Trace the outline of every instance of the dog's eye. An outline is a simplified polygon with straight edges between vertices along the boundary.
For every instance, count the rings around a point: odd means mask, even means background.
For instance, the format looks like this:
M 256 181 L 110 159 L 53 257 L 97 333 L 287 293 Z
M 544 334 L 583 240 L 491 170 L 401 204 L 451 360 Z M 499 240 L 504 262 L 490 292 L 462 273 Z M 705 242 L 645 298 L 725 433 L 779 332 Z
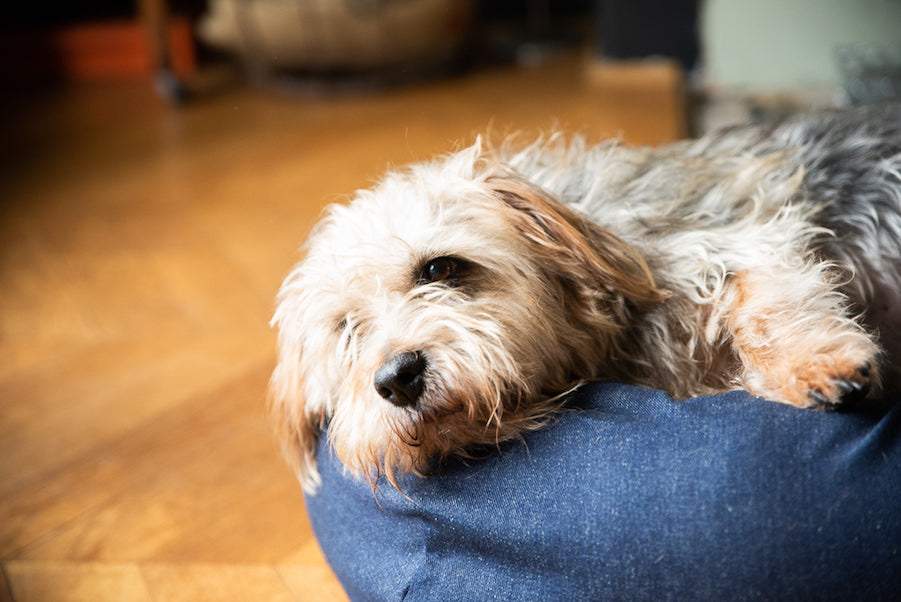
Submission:
M 440 282 L 451 280 L 457 275 L 459 264 L 455 259 L 447 257 L 440 257 L 430 261 L 423 266 L 419 279 L 420 284 Z

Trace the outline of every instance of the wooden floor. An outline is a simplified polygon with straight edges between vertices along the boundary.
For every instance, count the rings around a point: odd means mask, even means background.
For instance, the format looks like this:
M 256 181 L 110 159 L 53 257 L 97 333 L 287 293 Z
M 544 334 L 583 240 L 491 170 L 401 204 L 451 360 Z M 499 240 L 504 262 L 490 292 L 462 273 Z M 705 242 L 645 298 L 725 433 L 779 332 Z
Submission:
M 238 87 L 201 97 L 181 108 L 166 107 L 145 84 L 97 85 L 0 101 L 0 375 L 0 600 L 37 601 L 76 600 L 342 600 L 343 593 L 324 561 L 307 523 L 300 489 L 283 465 L 268 434 L 264 412 L 265 388 L 274 360 L 274 335 L 268 327 L 275 292 L 323 204 L 371 183 L 386 166 L 421 159 L 483 131 L 580 129 L 593 138 L 620 136 L 633 143 L 661 143 L 682 133 L 678 97 L 670 77 L 630 78 L 620 87 L 615 76 L 586 77 L 586 63 L 574 54 L 528 70 L 496 69 L 383 93 L 326 100 L 287 98 Z

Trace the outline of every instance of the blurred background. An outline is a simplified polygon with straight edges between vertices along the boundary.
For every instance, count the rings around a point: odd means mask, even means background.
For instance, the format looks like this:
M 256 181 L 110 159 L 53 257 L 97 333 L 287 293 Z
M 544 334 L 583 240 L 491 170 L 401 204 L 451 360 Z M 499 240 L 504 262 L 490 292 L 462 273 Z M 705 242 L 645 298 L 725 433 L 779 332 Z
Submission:
M 12 2 L 0 12 L 0 436 L 0 600 L 340 600 L 344 596 L 310 533 L 299 488 L 269 438 L 264 403 L 268 376 L 274 364 L 274 334 L 268 327 L 276 291 L 323 206 L 371 185 L 386 168 L 456 149 L 486 131 L 497 138 L 519 130 L 531 135 L 556 129 L 583 133 L 592 141 L 615 137 L 632 144 L 661 144 L 723 125 L 821 106 L 857 104 L 901 95 L 901 0 L 520 0 L 89 0 L 57 6 Z

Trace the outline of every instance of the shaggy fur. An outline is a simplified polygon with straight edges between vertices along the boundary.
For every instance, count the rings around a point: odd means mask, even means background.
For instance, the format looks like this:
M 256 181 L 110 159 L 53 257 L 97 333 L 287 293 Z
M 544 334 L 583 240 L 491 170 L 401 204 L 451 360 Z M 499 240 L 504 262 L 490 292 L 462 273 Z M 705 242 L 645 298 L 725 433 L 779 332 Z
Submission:
M 286 455 L 308 492 L 317 489 L 316 442 L 327 423 L 330 444 L 350 471 L 374 484 L 382 473 L 395 485 L 397 475 L 429 472 L 446 458 L 471 454 L 541 426 L 562 404 L 563 394 L 588 379 L 616 379 L 665 390 L 677 399 L 743 388 L 759 396 L 801 407 L 829 407 L 879 391 L 881 381 L 897 382 L 901 327 L 901 106 L 822 113 L 761 126 L 734 128 L 662 148 L 630 148 L 615 142 L 588 147 L 582 139 L 552 138 L 521 148 L 484 149 L 481 143 L 445 157 L 390 173 L 372 190 L 359 191 L 350 204 L 332 206 L 309 239 L 304 259 L 283 282 L 273 323 L 279 327 L 279 358 L 271 383 L 271 408 Z

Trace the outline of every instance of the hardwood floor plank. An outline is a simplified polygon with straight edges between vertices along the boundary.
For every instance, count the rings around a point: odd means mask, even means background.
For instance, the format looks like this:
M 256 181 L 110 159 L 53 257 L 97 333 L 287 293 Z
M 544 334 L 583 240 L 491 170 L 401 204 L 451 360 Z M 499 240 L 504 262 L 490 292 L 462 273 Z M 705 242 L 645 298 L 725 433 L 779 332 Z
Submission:
M 271 566 L 219 564 L 151 564 L 140 567 L 155 602 L 245 602 L 250 601 L 293 602 L 297 600 L 277 570 Z
M 6 564 L 13 596 L 17 602 L 104 602 L 110 601 L 155 602 L 137 565 L 130 564 L 112 564 L 55 562 L 13 562 Z
M 32 524 L 24 515 L 36 511 L 45 517 L 45 532 L 40 538 L 28 530 L 32 542 L 17 550 L 17 557 L 83 560 L 137 560 L 233 562 L 243 560 L 269 562 L 280 560 L 311 534 L 302 511 L 302 501 L 298 487 L 279 460 L 263 416 L 262 399 L 271 363 L 267 361 L 223 384 L 222 388 L 204 393 L 124 435 L 121 439 L 74 460 L 68 469 L 51 481 L 51 491 L 22 491 L 18 504 L 5 513 L 21 524 Z M 17 543 L 30 539 L 21 534 Z
M 120 349 L 91 356 L 90 361 L 77 363 L 71 370 L 95 375 L 85 382 L 73 376 L 63 381 L 61 398 L 54 395 L 55 380 L 48 382 L 46 394 L 5 398 L 8 406 L 21 406 L 8 421 L 4 419 L 0 490 L 0 513 L 10 519 L 0 522 L 0 550 L 4 555 L 27 544 L 34 537 L 62 525 L 120 492 L 137 478 L 154 479 L 170 463 L 178 467 L 184 461 L 171 453 L 201 453 L 193 429 L 199 430 L 200 440 L 212 435 L 196 407 L 215 413 L 220 406 L 237 411 L 231 418 L 255 426 L 262 445 L 272 447 L 263 420 L 263 402 L 271 354 L 243 357 L 245 349 L 240 343 L 222 341 L 214 352 L 205 347 L 187 347 L 179 353 L 159 354 L 166 360 L 150 366 L 135 361 L 137 356 Z M 222 387 L 237 387 L 236 382 L 248 368 L 248 362 L 259 367 L 252 383 L 240 390 L 246 397 L 242 412 L 220 402 Z M 107 383 L 102 376 L 108 368 L 90 370 L 95 361 L 108 362 L 114 372 Z M 116 353 L 136 362 L 126 371 L 116 359 Z M 2 387 L 4 395 L 16 393 L 9 387 Z M 68 366 L 59 371 L 65 376 Z M 89 392 L 97 389 L 96 398 Z
M 4 565 L 0 571 L 0 602 L 13 602 L 13 596 L 7 576 L 6 566 Z
M 339 602 L 349 599 L 325 563 L 300 566 L 280 566 L 277 570 L 287 586 L 299 602 L 313 602 L 328 601 Z

